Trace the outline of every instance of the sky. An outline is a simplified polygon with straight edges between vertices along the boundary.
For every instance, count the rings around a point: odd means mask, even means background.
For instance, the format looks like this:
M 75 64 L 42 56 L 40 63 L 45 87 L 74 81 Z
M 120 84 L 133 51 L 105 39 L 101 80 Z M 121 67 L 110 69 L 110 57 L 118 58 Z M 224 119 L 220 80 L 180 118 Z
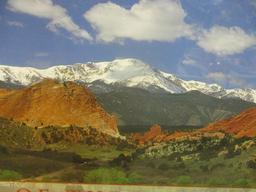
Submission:
M 217 83 L 227 88 L 256 88 L 256 0 L 143 0 L 17 0 L 0 0 L 0 65 L 27 66 L 42 68 L 46 68 L 54 65 L 80 63 L 92 61 L 109 61 L 119 58 L 134 58 L 139 59 L 157 69 L 174 74 L 181 78 L 188 80 L 197 80 L 209 83 Z

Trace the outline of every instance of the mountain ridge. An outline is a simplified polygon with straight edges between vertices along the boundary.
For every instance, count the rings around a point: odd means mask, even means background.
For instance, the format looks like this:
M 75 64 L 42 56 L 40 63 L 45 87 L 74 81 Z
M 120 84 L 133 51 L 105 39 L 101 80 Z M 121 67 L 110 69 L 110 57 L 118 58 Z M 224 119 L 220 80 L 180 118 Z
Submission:
M 96 62 L 78 63 L 71 65 L 60 65 L 54 66 L 44 69 L 40 69 L 29 67 L 19 67 L 3 65 L 0 65 L 0 82 L 7 84 L 12 84 L 16 86 L 26 86 L 44 79 L 47 78 L 56 79 L 62 81 L 74 81 L 88 84 L 90 87 L 96 82 L 101 81 L 106 84 L 115 86 L 115 84 L 126 87 L 136 87 L 148 90 L 154 92 L 162 91 L 172 93 L 183 93 L 194 90 L 197 90 L 205 94 L 219 98 L 239 98 L 243 100 L 256 103 L 256 89 L 244 89 L 240 88 L 232 89 L 226 89 L 216 84 L 208 84 L 203 82 L 191 80 L 183 80 L 172 74 L 161 71 L 153 68 L 149 65 L 139 60 L 131 58 L 119 59 L 107 62 Z
M 128 88 L 120 87 L 119 89 L 113 90 L 106 93 L 95 93 L 96 97 L 99 103 L 101 103 L 105 110 L 117 117 L 119 126 L 135 126 L 139 125 L 148 126 L 155 124 L 170 126 L 193 126 L 202 127 L 212 122 L 227 118 L 239 113 L 248 108 L 256 106 L 256 104 L 232 98 L 220 99 L 206 95 L 198 91 L 190 91 L 185 93 L 171 94 L 167 92 L 159 93 L 152 93 L 149 91 L 138 88 Z
M 202 129 L 202 130 L 206 132 L 217 131 L 221 131 L 233 134 L 237 137 L 256 137 L 256 107 L 252 107 L 254 108 L 250 108 L 242 112 L 241 113 L 230 118 L 215 122 L 210 124 L 206 127 Z

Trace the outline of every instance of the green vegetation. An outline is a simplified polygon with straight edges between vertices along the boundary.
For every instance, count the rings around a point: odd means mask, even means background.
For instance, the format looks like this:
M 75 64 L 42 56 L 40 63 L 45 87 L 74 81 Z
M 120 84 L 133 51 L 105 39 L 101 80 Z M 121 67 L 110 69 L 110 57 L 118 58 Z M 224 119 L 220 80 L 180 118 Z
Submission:
M 10 170 L 1 170 L 0 168 L 0 180 L 2 181 L 6 181 L 10 180 L 13 181 L 22 179 L 23 177 L 20 173 Z
M 91 127 L 79 127 L 71 125 L 67 127 L 48 126 L 43 128 L 36 128 L 30 127 L 23 123 L 16 122 L 11 119 L 0 118 L 0 145 L 15 148 L 31 150 L 37 150 L 41 151 L 48 148 L 56 150 L 61 150 L 75 152 L 85 157 L 88 152 L 92 157 L 97 156 L 93 151 L 101 150 L 98 154 L 105 151 L 105 153 L 111 151 L 116 154 L 120 154 L 117 148 L 128 148 L 128 154 L 131 147 L 126 141 L 119 138 L 114 138 L 108 135 L 98 131 Z
M 210 139 L 205 138 L 196 142 L 194 141 L 188 142 L 187 140 L 179 142 L 167 143 L 167 147 L 160 144 L 150 147 L 146 147 L 142 153 L 141 152 L 137 154 L 139 158 L 127 164 L 127 168 L 128 172 L 132 172 L 136 171 L 137 175 L 142 179 L 144 183 L 159 185 L 174 185 L 205 186 L 242 187 L 256 187 L 256 177 L 255 173 L 256 167 L 254 166 L 256 161 L 256 140 L 247 138 L 237 139 L 228 136 L 221 139 Z M 203 144 L 203 148 L 197 146 Z M 171 150 L 177 151 L 171 154 Z
M 175 183 L 177 183 L 177 185 L 183 185 L 181 186 L 188 185 L 192 185 L 193 183 L 193 181 L 191 177 L 189 176 L 183 175 L 185 176 L 181 176 L 177 177 L 177 180 L 176 178 Z
M 28 148 L 30 148 L 34 146 L 39 144 L 37 139 L 34 135 L 35 131 L 33 128 L 27 126 L 23 123 L 14 122 L 12 119 L 8 119 L 2 118 L 0 116 L 0 145 L 11 147 Z
M 105 110 L 117 116 L 119 120 L 119 125 L 123 126 L 127 126 L 131 128 L 133 132 L 137 131 L 146 126 L 148 127 L 156 123 L 162 125 L 167 128 L 171 128 L 175 129 L 175 125 L 178 129 L 182 128 L 176 126 L 202 126 L 221 119 L 229 117 L 251 107 L 255 107 L 256 104 L 247 102 L 237 99 L 219 99 L 194 91 L 182 94 L 177 94 L 159 93 L 155 94 L 138 88 L 124 88 L 120 87 L 119 89 L 113 90 L 108 93 L 96 93 L 97 99 L 103 106 Z
M 84 129 L 72 126 L 60 130 L 54 127 L 48 127 L 44 130 L 37 130 L 20 123 L 15 123 L 14 121 L 0 118 L 0 180 L 22 180 L 49 181 L 99 183 L 126 184 L 172 185 L 191 186 L 207 186 L 256 187 L 256 138 L 244 138 L 238 139 L 234 138 L 230 135 L 225 135 L 225 137 L 203 137 L 197 140 L 169 141 L 171 142 L 150 144 L 141 148 L 132 146 L 126 142 L 116 140 L 112 140 L 107 137 L 100 135 L 94 130 L 88 134 L 84 134 L 84 139 L 72 143 L 72 137 L 68 137 L 67 130 L 70 129 L 72 136 L 72 131 L 81 131 L 82 136 Z M 46 137 L 42 140 L 35 139 L 44 132 Z M 89 138 L 95 137 L 90 144 L 87 142 Z M 65 132 L 65 140 L 61 139 Z M 100 137 L 102 142 L 97 142 Z
M 92 146 L 76 144 L 75 146 L 70 145 L 70 149 L 66 144 L 63 148 L 57 148 L 61 145 L 49 145 L 48 148 L 42 151 L 36 151 L 16 149 L 9 149 L 5 147 L 0 147 L 0 180 L 13 180 L 26 179 L 40 181 L 82 182 L 89 183 L 136 184 L 163 185 L 200 186 L 256 187 L 256 179 L 254 163 L 254 156 L 256 153 L 256 146 L 252 145 L 250 148 L 241 150 L 239 154 L 227 156 L 228 151 L 232 149 L 235 150 L 232 145 L 244 146 L 246 142 L 253 142 L 253 140 L 243 141 L 234 140 L 227 142 L 231 149 L 225 151 L 225 146 L 212 151 L 210 158 L 197 158 L 207 156 L 208 150 L 193 148 L 193 145 L 186 142 L 182 145 L 176 147 L 189 146 L 188 149 L 195 149 L 192 154 L 187 152 L 177 153 L 167 156 L 162 156 L 151 158 L 143 156 L 147 148 L 133 153 L 124 149 L 119 151 L 112 146 L 108 148 L 107 146 L 101 148 L 96 146 Z M 204 145 L 212 146 L 211 140 L 203 139 Z M 109 156 L 104 158 L 100 153 Z M 115 154 L 111 154 L 112 150 L 116 150 Z M 229 151 L 233 154 L 235 151 Z M 78 153 L 83 154 L 81 157 Z M 197 145 L 195 141 L 194 145 Z
M 72 144 L 74 145 L 69 144 L 69 145 L 62 146 L 62 148 L 56 148 L 56 144 L 55 146 L 50 146 L 54 149 L 59 150 L 57 151 L 70 152 L 75 153 L 80 155 L 81 157 L 91 159 L 98 159 L 104 161 L 109 161 L 117 157 L 121 154 L 130 155 L 134 152 L 134 149 L 132 148 L 128 148 L 118 149 L 116 146 L 110 145 L 101 146 L 97 145 L 77 144 Z
M 99 168 L 91 171 L 90 171 L 85 175 L 84 180 L 87 183 L 97 183 L 116 184 L 128 184 L 133 183 L 133 184 L 139 181 L 139 179 L 134 177 L 137 176 L 134 174 L 129 177 L 126 174 L 123 170 L 115 168 Z

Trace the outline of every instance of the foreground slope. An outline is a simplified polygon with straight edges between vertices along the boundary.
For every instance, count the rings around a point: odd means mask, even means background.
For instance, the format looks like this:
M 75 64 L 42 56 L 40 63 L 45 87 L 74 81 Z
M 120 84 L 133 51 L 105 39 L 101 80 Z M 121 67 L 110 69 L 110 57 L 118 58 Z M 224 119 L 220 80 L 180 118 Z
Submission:
M 11 118 L 17 121 L 21 121 L 32 127 L 45 127 L 50 125 L 66 127 L 73 125 L 84 127 L 92 127 L 102 132 L 115 136 L 119 136 L 116 118 L 110 115 L 97 103 L 96 99 L 87 89 L 72 82 L 61 83 L 54 80 L 47 79 L 41 82 L 25 88 L 13 90 L 4 89 L 0 90 L 0 116 L 7 118 Z

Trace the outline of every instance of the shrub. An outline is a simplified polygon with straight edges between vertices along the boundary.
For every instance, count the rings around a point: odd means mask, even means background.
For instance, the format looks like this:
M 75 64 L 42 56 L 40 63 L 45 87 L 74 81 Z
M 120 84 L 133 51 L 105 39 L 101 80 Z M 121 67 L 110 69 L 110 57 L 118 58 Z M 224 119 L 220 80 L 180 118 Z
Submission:
M 218 164 L 213 164 L 212 166 L 208 167 L 210 171 L 212 171 L 216 169 L 225 167 L 225 164 L 221 163 L 216 163 Z
M 223 186 L 227 184 L 227 180 L 226 182 L 224 178 L 212 178 L 214 179 L 210 179 L 208 182 L 209 185 L 212 186 Z
M 127 165 L 130 161 L 131 163 L 132 157 L 130 156 L 125 156 L 124 154 L 120 154 L 119 156 L 110 162 L 111 165 L 118 166 L 127 167 Z
M 193 181 L 191 177 L 189 176 L 180 176 L 176 179 L 175 183 L 177 183 L 179 185 L 189 185 L 193 183 Z
M 158 169 L 162 170 L 163 171 L 167 171 L 169 169 L 169 165 L 165 163 L 163 163 L 159 165 Z
M 250 160 L 246 162 L 246 164 L 247 168 L 256 169 L 256 161 L 254 160 Z
M 185 166 L 184 162 L 178 162 L 174 164 L 170 167 L 173 169 L 185 169 L 186 168 L 186 164 Z
M 250 183 L 247 179 L 242 178 L 237 180 L 236 180 L 233 185 L 233 186 L 240 187 L 245 187 L 249 186 L 249 182 Z
M 232 158 L 241 154 L 241 150 L 237 150 L 237 152 L 233 146 L 228 148 L 228 152 L 225 156 L 225 158 L 230 159 L 228 158 Z
M 215 158 L 217 155 L 217 154 L 214 150 L 210 150 L 208 149 L 206 150 L 202 150 L 200 154 L 199 159 L 203 161 L 207 161 L 211 159 L 211 158 Z
M 177 152 L 176 152 L 172 153 L 172 154 L 168 156 L 168 160 L 172 161 L 173 160 L 178 160 L 176 159 L 180 158 L 180 154 Z
M 99 168 L 94 170 L 93 170 L 86 174 L 84 178 L 85 183 L 86 182 L 93 183 L 104 183 L 109 184 L 107 183 L 116 184 L 122 184 L 129 183 L 129 179 L 127 178 L 125 173 L 122 171 L 118 169 L 114 168 Z
M 128 177 L 125 172 L 124 173 L 121 169 L 113 168 L 99 168 L 88 172 L 84 177 L 84 182 L 91 183 L 95 183 L 114 184 L 129 184 L 142 183 L 142 180 L 138 174 L 133 172 Z
M 84 171 L 80 170 L 75 169 L 77 170 L 72 170 L 63 172 L 61 175 L 61 181 L 66 182 L 83 182 L 84 178 Z
M 73 153 L 72 160 L 74 163 L 83 163 L 84 161 L 84 160 L 80 155 L 74 154 Z
M 156 164 L 155 166 L 154 162 L 151 161 L 147 163 L 146 166 L 147 167 L 152 168 L 156 168 Z
M 14 171 L 8 170 L 0 170 L 0 180 L 7 180 L 5 181 L 10 180 L 14 181 L 12 180 L 18 180 L 22 179 L 22 175 L 19 173 Z
M 8 152 L 8 149 L 5 147 L 0 145 L 0 153 L 5 154 L 9 153 Z
M 200 169 L 204 172 L 208 172 L 209 170 L 209 169 L 208 165 L 200 165 Z

